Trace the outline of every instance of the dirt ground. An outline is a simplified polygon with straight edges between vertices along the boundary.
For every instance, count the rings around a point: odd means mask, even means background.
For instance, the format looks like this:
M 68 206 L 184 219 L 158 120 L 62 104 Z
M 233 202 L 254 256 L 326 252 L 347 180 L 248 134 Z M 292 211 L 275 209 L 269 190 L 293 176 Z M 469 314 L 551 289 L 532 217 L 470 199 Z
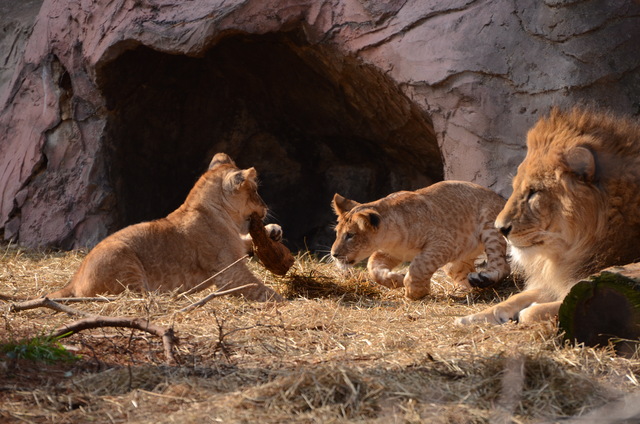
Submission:
M 518 290 L 510 280 L 491 290 L 460 296 L 441 275 L 434 279 L 431 297 L 416 302 L 405 299 L 400 291 L 392 291 L 369 282 L 360 270 L 341 275 L 333 266 L 304 253 L 285 277 L 276 278 L 254 262 L 250 264 L 255 273 L 288 300 L 277 304 L 260 304 L 229 296 L 213 299 L 202 307 L 185 313 L 179 310 L 210 293 L 213 289 L 189 296 L 125 293 L 112 301 L 72 304 L 68 306 L 94 314 L 145 318 L 155 324 L 173 329 L 180 342 L 175 348 L 176 363 L 167 363 L 161 338 L 142 331 L 120 328 L 89 329 L 59 340 L 62 345 L 79 358 L 74 361 L 34 361 L 0 353 L 0 423 L 87 423 L 246 423 L 335 423 L 358 422 L 385 423 L 443 423 L 638 422 L 631 418 L 640 412 L 638 381 L 640 362 L 637 354 L 630 358 L 617 357 L 609 347 L 595 349 L 564 343 L 555 323 L 462 326 L 453 325 L 454 318 L 481 310 Z M 55 329 L 80 318 L 42 308 L 16 312 L 9 309 L 15 298 L 36 298 L 66 283 L 84 257 L 82 252 L 44 252 L 5 246 L 0 251 L 0 346 L 50 334 Z

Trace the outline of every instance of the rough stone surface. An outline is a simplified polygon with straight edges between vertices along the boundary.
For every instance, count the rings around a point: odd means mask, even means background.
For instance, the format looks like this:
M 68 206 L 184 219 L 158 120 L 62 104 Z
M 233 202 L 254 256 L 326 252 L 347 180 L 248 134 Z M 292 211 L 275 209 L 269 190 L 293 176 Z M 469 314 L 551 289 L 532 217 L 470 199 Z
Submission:
M 21 58 L 24 48 L 33 26 L 34 21 L 39 10 L 43 0 L 23 0 L 19 1 L 11 0 L 0 0 L 0 99 L 8 84 L 15 68 Z
M 625 114 L 640 115 L 640 4 L 636 1 L 550 1 L 525 3 L 498 1 L 315 0 L 175 1 L 45 0 L 11 79 L 0 86 L 0 221 L 5 237 L 26 244 L 68 248 L 93 245 L 110 232 L 126 224 L 162 216 L 178 205 L 215 150 L 228 152 L 243 166 L 256 166 L 261 175 L 263 196 L 284 228 L 289 246 L 326 250 L 332 241 L 330 199 L 335 192 L 366 202 L 398 189 L 413 189 L 443 178 L 475 181 L 506 196 L 510 193 L 509 179 L 524 156 L 525 131 L 553 105 L 570 106 L 579 102 L 593 103 Z M 0 59 L 7 57 L 7 39 L 0 39 Z

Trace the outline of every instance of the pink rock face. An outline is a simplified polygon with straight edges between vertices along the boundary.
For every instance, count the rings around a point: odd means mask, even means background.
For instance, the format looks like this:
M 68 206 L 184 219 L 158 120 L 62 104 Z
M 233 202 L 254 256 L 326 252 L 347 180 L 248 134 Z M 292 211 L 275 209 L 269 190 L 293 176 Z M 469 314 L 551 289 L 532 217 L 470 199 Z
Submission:
M 0 222 L 6 238 L 25 244 L 68 248 L 90 246 L 123 225 L 162 216 L 178 206 L 215 151 L 228 152 L 241 167 L 256 166 L 262 179 L 261 191 L 276 220 L 283 225 L 290 248 L 328 249 L 332 241 L 330 200 L 335 191 L 364 203 L 400 189 L 414 189 L 444 178 L 474 181 L 508 196 L 510 176 L 524 155 L 525 131 L 553 105 L 568 106 L 584 100 L 628 114 L 640 114 L 640 54 L 640 4 L 631 0 L 604 7 L 587 2 L 547 2 L 514 9 L 500 2 L 446 1 L 429 2 L 336 0 L 330 1 L 273 0 L 162 2 L 76 2 L 45 0 L 20 58 L 0 78 L 0 158 Z M 0 59 L 17 56 L 7 46 L 8 36 L 0 40 Z M 12 2 L 2 2 L 0 7 L 10 10 Z M 4 19 L 25 20 L 6 13 Z

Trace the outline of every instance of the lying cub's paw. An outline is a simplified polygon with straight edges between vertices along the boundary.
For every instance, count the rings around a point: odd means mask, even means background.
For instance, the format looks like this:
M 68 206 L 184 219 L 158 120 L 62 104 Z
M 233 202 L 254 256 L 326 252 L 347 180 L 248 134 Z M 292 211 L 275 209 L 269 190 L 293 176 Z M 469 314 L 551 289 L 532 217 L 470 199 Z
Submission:
M 477 273 L 473 272 L 468 274 L 467 278 L 469 282 L 472 287 L 481 288 L 486 288 L 490 287 L 497 282 L 489 277 L 483 272 Z
M 246 299 L 250 300 L 262 302 L 281 302 L 285 300 L 281 295 L 270 288 L 260 284 L 256 287 L 250 287 L 243 290 L 238 293 L 242 294 Z
M 265 231 L 267 235 L 270 239 L 275 241 L 277 242 L 281 242 L 283 238 L 283 231 L 280 225 L 276 224 L 267 224 L 265 227 Z

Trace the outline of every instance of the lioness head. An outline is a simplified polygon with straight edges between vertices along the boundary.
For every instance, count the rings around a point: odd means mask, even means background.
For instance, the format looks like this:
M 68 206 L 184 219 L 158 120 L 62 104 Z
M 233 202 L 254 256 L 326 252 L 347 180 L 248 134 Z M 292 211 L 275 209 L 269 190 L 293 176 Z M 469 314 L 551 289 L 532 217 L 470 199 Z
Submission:
M 337 216 L 336 235 L 336 239 L 332 246 L 331 251 L 332 257 L 342 265 L 352 265 L 365 259 L 371 255 L 375 250 L 376 245 L 375 240 L 380 226 L 381 218 L 380 214 L 373 209 L 352 200 L 347 199 L 336 193 L 332 202 L 333 209 Z
M 584 246 L 591 244 L 606 222 L 601 191 L 598 186 L 599 173 L 596 166 L 597 156 L 593 138 L 576 124 L 574 116 L 553 109 L 549 118 L 542 118 L 527 134 L 527 155 L 519 167 L 513 181 L 513 192 L 502 211 L 497 217 L 495 225 L 507 238 L 513 249 L 515 259 L 523 255 L 548 258 L 584 254 Z

